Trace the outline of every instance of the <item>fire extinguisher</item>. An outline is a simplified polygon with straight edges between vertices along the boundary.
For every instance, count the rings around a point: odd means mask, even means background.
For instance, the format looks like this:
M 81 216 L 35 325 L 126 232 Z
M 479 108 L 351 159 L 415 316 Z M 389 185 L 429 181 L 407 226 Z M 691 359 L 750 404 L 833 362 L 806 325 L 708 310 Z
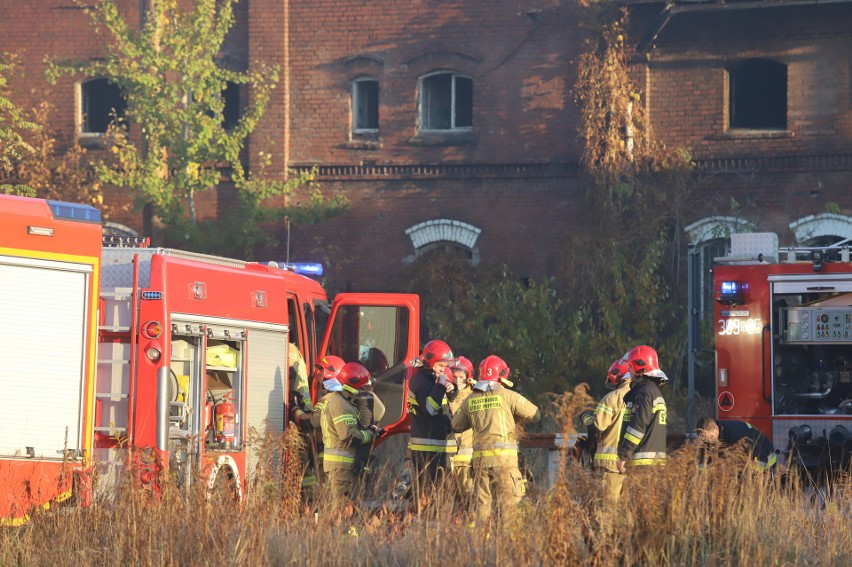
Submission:
M 228 392 L 223 397 L 215 409 L 216 439 L 221 444 L 227 445 L 233 443 L 235 439 L 235 408 L 232 402 L 232 392 Z

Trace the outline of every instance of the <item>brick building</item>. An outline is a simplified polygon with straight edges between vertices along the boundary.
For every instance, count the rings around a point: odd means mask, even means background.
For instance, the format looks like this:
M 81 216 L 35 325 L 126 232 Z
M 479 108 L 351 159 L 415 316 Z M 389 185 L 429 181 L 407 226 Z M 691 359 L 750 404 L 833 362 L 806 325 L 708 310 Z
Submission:
M 386 276 L 434 246 L 450 246 L 462 250 L 475 262 L 507 262 L 518 275 L 541 276 L 555 272 L 572 231 L 586 230 L 576 168 L 581 149 L 577 136 L 579 113 L 571 92 L 584 34 L 575 4 L 556 0 L 431 1 L 243 0 L 236 7 L 237 24 L 225 48 L 225 61 L 239 68 L 259 59 L 282 66 L 282 78 L 261 125 L 250 140 L 250 154 L 261 148 L 274 152 L 277 171 L 318 165 L 323 190 L 344 192 L 352 206 L 347 214 L 319 225 L 280 227 L 278 249 L 262 251 L 264 257 L 326 262 L 347 268 L 328 273 L 331 289 L 367 290 L 385 287 Z M 817 242 L 852 237 L 852 208 L 846 187 L 852 163 L 849 54 L 852 47 L 849 3 L 785 2 L 630 2 L 630 40 L 638 46 L 633 61 L 656 136 L 690 150 L 697 161 L 698 195 L 689 214 L 687 233 L 712 258 L 729 230 L 773 230 L 783 242 Z M 84 13 L 70 0 L 12 2 L 0 27 L 0 50 L 19 54 L 30 87 L 15 94 L 23 107 L 45 98 L 57 108 L 52 126 L 70 138 L 98 138 L 91 88 L 104 86 L 66 78 L 51 86 L 43 80 L 44 57 L 97 57 L 103 50 Z M 203 203 L 202 214 L 228 214 L 212 192 Z M 141 229 L 140 217 L 113 219 L 135 230 Z M 128 17 L 139 19 L 139 2 L 125 2 Z
M 644 80 L 643 89 L 655 133 L 670 144 L 689 148 L 698 165 L 696 199 L 689 216 L 691 223 L 686 227 L 690 240 L 697 242 L 708 266 L 711 258 L 722 254 L 729 231 L 776 231 L 782 244 L 825 245 L 852 237 L 852 115 L 849 60 L 852 53 L 852 3 L 842 2 L 828 4 L 797 0 L 776 2 L 723 2 L 631 3 L 630 32 L 636 45 L 635 64 Z

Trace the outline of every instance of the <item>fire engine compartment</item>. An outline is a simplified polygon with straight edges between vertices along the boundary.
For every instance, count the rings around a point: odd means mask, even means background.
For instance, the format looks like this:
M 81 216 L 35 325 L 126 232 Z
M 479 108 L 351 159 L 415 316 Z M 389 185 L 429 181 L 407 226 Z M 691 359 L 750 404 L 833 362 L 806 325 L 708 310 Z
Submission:
M 779 415 L 852 415 L 852 293 L 840 293 L 816 290 L 809 293 L 786 293 L 773 295 L 773 358 L 774 414 Z

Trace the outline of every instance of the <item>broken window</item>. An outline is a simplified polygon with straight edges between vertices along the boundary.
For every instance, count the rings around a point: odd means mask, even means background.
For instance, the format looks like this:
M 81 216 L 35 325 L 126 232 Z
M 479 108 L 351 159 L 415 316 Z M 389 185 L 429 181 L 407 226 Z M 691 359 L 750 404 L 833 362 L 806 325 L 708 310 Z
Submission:
M 123 118 L 127 107 L 126 101 L 119 87 L 105 78 L 96 78 L 84 82 L 81 86 L 81 133 L 104 134 L 114 118 Z
M 729 128 L 742 129 L 786 130 L 787 125 L 787 66 L 783 63 L 767 60 L 749 60 L 741 63 L 729 69 Z
M 368 77 L 361 77 L 353 81 L 352 86 L 352 100 L 353 132 L 358 133 L 372 133 L 378 131 L 379 127 L 379 82 L 375 79 Z
M 473 125 L 472 116 L 473 92 L 472 79 L 447 72 L 442 72 L 423 77 L 420 86 L 420 130 L 445 130 L 470 129 Z

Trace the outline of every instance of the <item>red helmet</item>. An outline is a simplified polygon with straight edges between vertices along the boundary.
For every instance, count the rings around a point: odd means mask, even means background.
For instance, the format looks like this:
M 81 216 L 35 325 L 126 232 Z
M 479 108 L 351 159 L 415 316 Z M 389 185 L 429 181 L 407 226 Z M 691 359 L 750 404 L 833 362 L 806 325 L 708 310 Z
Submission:
M 609 387 L 616 386 L 621 383 L 621 381 L 630 377 L 629 373 L 630 371 L 630 366 L 625 354 L 625 357 L 619 359 L 614 362 L 609 369 L 604 383 Z
M 337 377 L 341 370 L 345 366 L 345 361 L 340 357 L 332 355 L 324 356 L 319 362 L 318 365 L 322 370 L 322 379 L 325 380 L 331 379 Z
M 433 340 L 426 343 L 420 357 L 426 366 L 432 368 L 437 362 L 444 362 L 451 365 L 454 361 L 454 357 L 451 349 L 444 341 L 438 340 Z
M 495 355 L 490 355 L 481 361 L 479 368 L 479 380 L 499 382 L 508 381 L 510 370 L 506 363 L 502 359 Z
M 630 365 L 630 370 L 633 375 L 637 377 L 643 377 L 656 378 L 661 384 L 668 381 L 666 374 L 660 369 L 657 352 L 652 347 L 641 345 L 635 347 L 628 352 L 627 356 L 627 360 Z
M 453 384 L 456 384 L 457 382 L 456 378 L 452 371 L 450 367 L 445 367 L 443 371 L 443 373 L 447 378 L 448 381 Z
M 337 380 L 343 385 L 344 389 L 353 393 L 357 392 L 370 383 L 371 376 L 369 371 L 359 363 L 351 362 L 344 365 L 337 376 Z
M 470 360 L 460 355 L 450 366 L 450 370 L 460 370 L 464 371 L 469 379 L 473 378 L 473 366 Z

